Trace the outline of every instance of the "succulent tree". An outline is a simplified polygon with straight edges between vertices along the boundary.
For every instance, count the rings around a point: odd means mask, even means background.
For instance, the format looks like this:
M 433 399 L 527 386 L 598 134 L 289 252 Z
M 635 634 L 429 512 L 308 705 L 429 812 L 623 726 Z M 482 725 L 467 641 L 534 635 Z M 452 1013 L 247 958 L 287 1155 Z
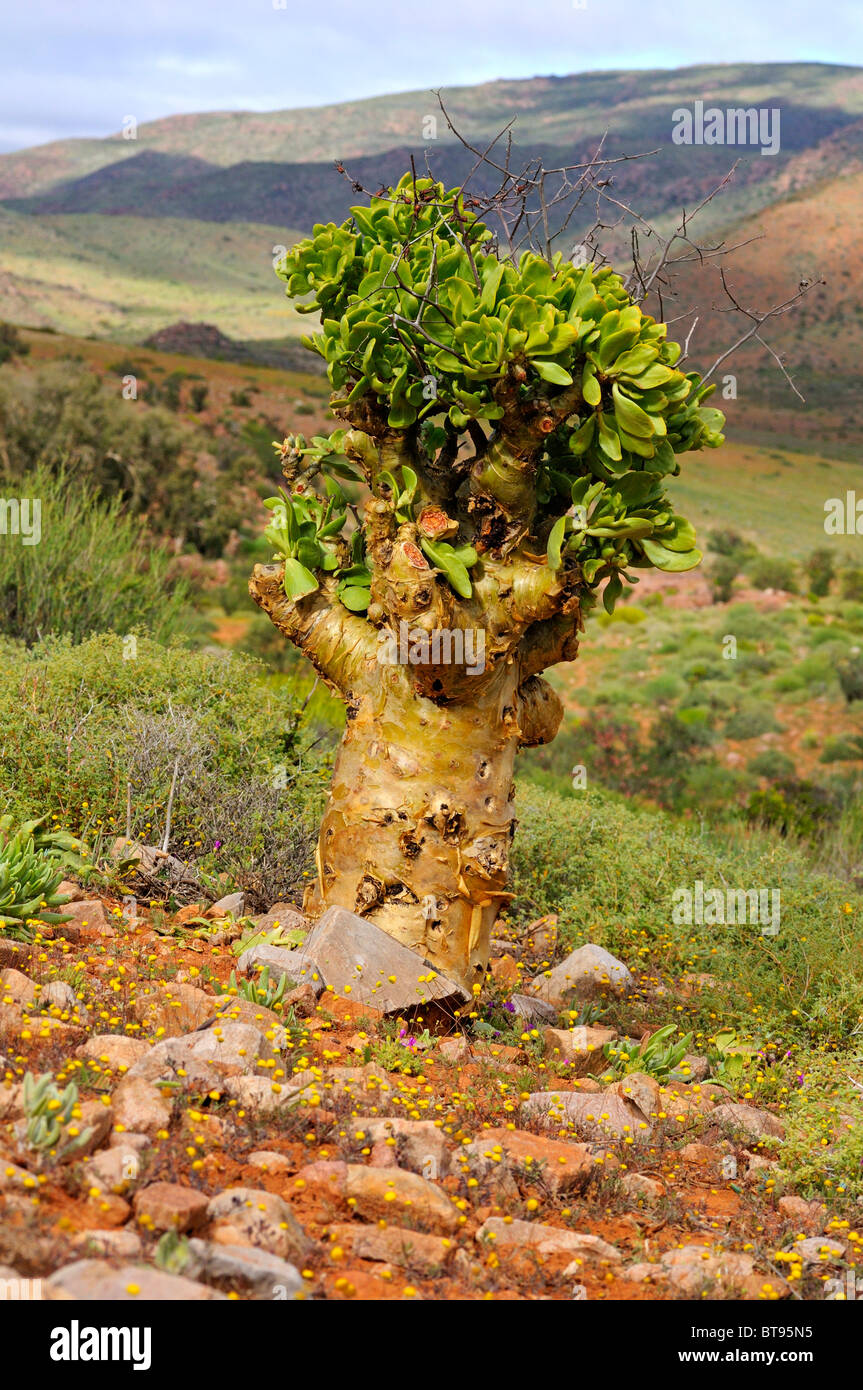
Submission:
M 483 977 L 493 921 L 508 898 L 508 855 L 516 824 L 513 778 L 517 750 L 553 740 L 562 717 L 561 702 L 541 672 L 576 655 L 585 614 L 600 595 L 608 612 L 642 568 L 687 571 L 701 560 L 692 526 L 675 512 L 665 491 L 685 452 L 722 443 L 723 415 L 703 404 L 712 387 L 677 366 L 681 350 L 631 296 L 621 277 L 605 264 L 575 264 L 550 250 L 515 253 L 477 216 L 463 191 L 412 174 L 355 209 L 344 225 L 319 225 L 287 255 L 279 271 L 300 311 L 319 313 L 321 328 L 303 341 L 324 358 L 340 428 L 326 438 L 288 437 L 280 448 L 288 489 L 269 501 L 275 564 L 256 567 L 249 589 L 255 600 L 346 703 L 347 719 L 317 850 L 317 877 L 305 904 L 312 912 L 337 903 L 361 914 L 468 988 Z

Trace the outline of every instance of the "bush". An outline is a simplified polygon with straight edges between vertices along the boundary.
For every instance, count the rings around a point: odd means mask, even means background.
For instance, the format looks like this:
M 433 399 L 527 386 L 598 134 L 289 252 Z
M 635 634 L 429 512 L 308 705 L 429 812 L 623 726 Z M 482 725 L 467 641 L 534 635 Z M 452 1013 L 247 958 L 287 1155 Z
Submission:
M 835 575 L 835 566 L 833 553 L 829 549 L 820 548 L 813 551 L 806 562 L 806 571 L 808 578 L 810 592 L 817 597 L 824 597 L 829 593 L 831 583 Z
M 206 555 L 220 556 L 232 533 L 242 526 L 255 495 L 252 482 L 261 472 L 247 446 L 241 440 L 209 438 L 195 425 L 176 420 L 162 408 L 143 401 L 123 401 L 117 381 L 105 381 L 96 374 L 65 362 L 38 368 L 25 382 L 8 383 L 0 378 L 0 481 L 20 493 L 23 481 L 41 465 L 84 487 L 96 501 L 118 500 L 131 514 L 148 516 L 159 533 L 190 544 Z M 208 466 L 198 464 L 214 454 Z
M 227 653 L 197 653 L 139 636 L 133 658 L 121 639 L 105 633 L 74 647 L 68 638 L 48 639 L 29 650 L 7 643 L 0 666 L 0 779 L 9 811 L 22 818 L 47 814 L 87 839 L 125 833 L 127 784 L 131 783 L 132 837 L 160 844 L 175 761 L 179 767 L 169 848 L 185 862 L 199 862 L 206 872 L 225 872 L 268 902 L 297 891 L 309 869 L 329 762 L 325 749 L 335 734 L 302 718 L 300 694 L 285 682 L 272 687 L 254 663 Z
M 613 795 L 594 788 L 565 799 L 522 783 L 517 792 L 519 827 L 512 852 L 515 898 L 510 911 L 517 923 L 554 910 L 566 950 L 592 940 L 635 967 L 644 954 L 661 952 L 667 973 L 708 970 L 724 984 L 721 1024 L 769 1035 L 835 1044 L 855 1037 L 863 1010 L 863 897 L 846 883 L 811 867 L 802 851 L 770 834 L 689 826 L 655 810 L 634 808 Z M 671 897 L 677 887 L 691 887 L 699 879 L 707 886 L 757 887 L 782 886 L 780 935 L 765 940 L 756 927 L 742 923 L 715 927 L 674 923 Z M 684 1032 L 700 1020 L 708 1035 L 716 1030 L 716 1001 L 684 1003 L 673 989 L 664 1000 L 651 999 L 649 1020 L 655 1025 L 675 1021 Z
M 863 601 L 863 568 L 849 566 L 842 569 L 839 574 L 840 588 L 840 594 L 843 599 L 855 601 Z
M 748 565 L 747 574 L 754 587 L 764 590 L 769 589 L 781 590 L 795 594 L 798 590 L 793 561 L 771 556 L 758 556 Z
M 859 652 L 852 652 L 848 658 L 838 664 L 837 671 L 840 687 L 849 705 L 856 700 L 863 700 L 863 655 Z
M 0 622 L 7 636 L 32 644 L 49 634 L 63 632 L 75 643 L 97 631 L 129 632 L 147 626 L 157 638 L 166 639 L 179 631 L 186 587 L 172 577 L 170 556 L 152 538 L 141 520 L 125 515 L 118 499 L 103 504 L 92 500 L 81 486 L 70 482 L 65 473 L 54 474 L 42 466 L 22 482 L 25 495 L 41 502 L 41 539 L 38 544 L 24 544 L 24 537 L 8 538 L 0 548 Z
M 27 355 L 30 351 L 29 346 L 21 337 L 14 325 L 4 322 L 0 322 L 0 366 L 14 357 Z
M 788 755 L 777 749 L 769 749 L 761 752 L 747 762 L 747 771 L 753 775 L 773 781 L 794 778 L 796 769 L 794 762 Z

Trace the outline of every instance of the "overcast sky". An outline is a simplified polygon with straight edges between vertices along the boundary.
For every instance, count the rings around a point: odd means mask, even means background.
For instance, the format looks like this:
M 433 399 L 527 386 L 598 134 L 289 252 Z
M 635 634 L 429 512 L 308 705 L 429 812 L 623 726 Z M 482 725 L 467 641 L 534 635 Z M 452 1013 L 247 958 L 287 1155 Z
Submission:
M 566 0 L 305 0 L 3 0 L 0 18 L 0 151 L 72 136 L 103 136 L 117 131 L 128 114 L 140 122 L 177 113 L 227 109 L 268 110 L 327 103 L 391 92 L 605 68 L 671 67 L 700 62 L 817 60 L 846 63 L 863 62 L 863 6 L 859 0 L 727 0 L 718 3 L 675 3 L 671 0 L 587 0 L 584 9 Z

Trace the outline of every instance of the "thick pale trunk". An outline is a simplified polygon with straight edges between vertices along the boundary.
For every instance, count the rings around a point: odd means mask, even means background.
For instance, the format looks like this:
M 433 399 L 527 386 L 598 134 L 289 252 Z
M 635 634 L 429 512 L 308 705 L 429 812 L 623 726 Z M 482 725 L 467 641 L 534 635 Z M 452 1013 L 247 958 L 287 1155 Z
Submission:
M 514 831 L 513 774 L 515 755 L 523 736 L 519 721 L 532 708 L 518 694 L 518 663 L 511 663 L 481 682 L 474 702 L 439 705 L 416 692 L 413 667 L 378 665 L 364 691 L 354 686 L 348 700 L 348 718 L 319 839 L 317 882 L 306 903 L 312 912 L 334 904 L 353 909 L 429 960 L 434 967 L 469 987 L 481 979 L 487 961 L 491 927 L 507 894 L 508 853 Z

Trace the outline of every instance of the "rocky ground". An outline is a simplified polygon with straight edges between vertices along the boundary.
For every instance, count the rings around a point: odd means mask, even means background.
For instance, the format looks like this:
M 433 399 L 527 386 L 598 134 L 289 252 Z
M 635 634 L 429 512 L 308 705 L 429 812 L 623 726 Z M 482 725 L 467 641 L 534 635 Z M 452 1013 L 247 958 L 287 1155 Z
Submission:
M 485 989 L 472 1000 L 367 923 L 333 908 L 311 931 L 291 905 L 277 904 L 256 926 L 289 929 L 296 944 L 232 949 L 248 924 L 237 900 L 185 908 L 173 917 L 138 907 L 131 921 L 119 900 L 66 885 L 76 898 L 66 925 L 42 928 L 31 945 L 0 937 L 0 1279 L 40 1279 L 42 1297 L 71 1299 L 561 1299 L 618 1300 L 823 1298 L 858 1262 L 859 1236 L 847 1219 L 783 1190 L 777 1165 L 783 1130 L 781 1116 L 741 1103 L 709 1079 L 707 1059 L 691 1055 L 664 1084 L 642 1071 L 602 1084 L 603 1044 L 616 1042 L 656 988 L 698 991 L 698 976 L 658 984 L 590 945 L 566 956 L 556 945 L 553 918 L 496 945 Z M 596 1001 L 614 999 L 616 1028 L 580 1022 Z M 510 1032 L 477 1027 L 492 1011 L 514 1020 Z M 58 1091 L 34 1091 L 34 1078 L 50 1074 Z M 267 965 L 257 996 L 248 983 Z

